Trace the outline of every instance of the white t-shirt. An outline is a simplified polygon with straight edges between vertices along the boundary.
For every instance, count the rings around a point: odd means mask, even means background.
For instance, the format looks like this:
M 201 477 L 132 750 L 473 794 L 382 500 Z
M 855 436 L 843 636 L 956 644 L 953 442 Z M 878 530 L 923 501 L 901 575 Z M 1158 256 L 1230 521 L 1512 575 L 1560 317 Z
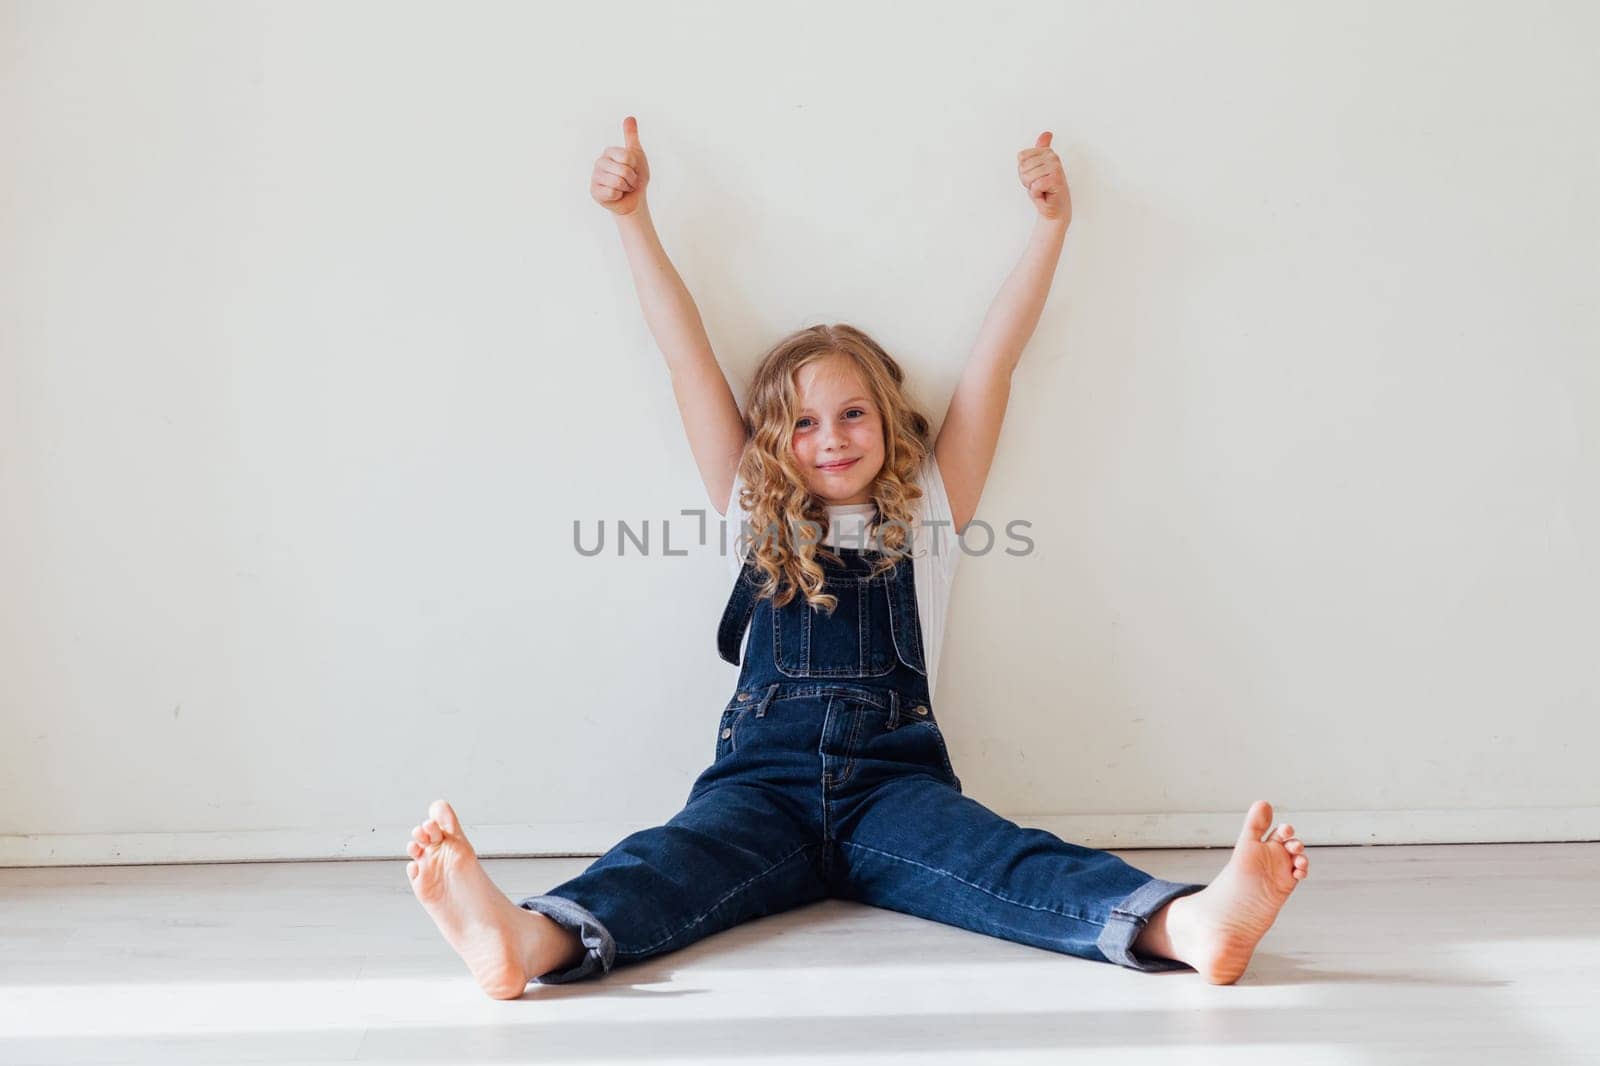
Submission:
M 911 553 L 930 700 L 933 696 L 952 583 L 956 567 L 962 554 L 954 526 L 952 509 L 933 452 L 929 450 L 917 474 L 924 496 L 913 504 L 914 516 L 911 526 Z M 829 531 L 824 543 L 833 547 L 856 547 L 871 545 L 864 530 L 876 512 L 874 503 L 852 505 L 828 505 Z M 725 517 L 728 524 L 727 542 L 738 547 L 727 554 L 734 578 L 741 573 L 749 545 L 737 544 L 740 531 L 749 517 L 739 504 L 743 483 L 736 474 Z

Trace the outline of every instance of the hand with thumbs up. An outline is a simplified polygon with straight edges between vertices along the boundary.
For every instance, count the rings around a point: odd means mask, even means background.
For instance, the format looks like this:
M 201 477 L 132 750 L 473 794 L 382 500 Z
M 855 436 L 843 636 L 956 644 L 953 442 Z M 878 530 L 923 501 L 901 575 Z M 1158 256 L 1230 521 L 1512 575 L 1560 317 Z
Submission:
M 1040 134 L 1034 147 L 1020 151 L 1017 156 L 1019 177 L 1042 218 L 1061 221 L 1063 225 L 1069 225 L 1071 218 L 1070 194 L 1061 161 L 1050 145 L 1052 133 L 1047 131 Z
M 638 137 L 636 119 L 629 115 L 623 121 L 624 147 L 607 147 L 596 161 L 591 179 L 591 194 L 598 203 L 617 216 L 632 214 L 644 201 L 645 189 L 649 179 L 648 163 Z

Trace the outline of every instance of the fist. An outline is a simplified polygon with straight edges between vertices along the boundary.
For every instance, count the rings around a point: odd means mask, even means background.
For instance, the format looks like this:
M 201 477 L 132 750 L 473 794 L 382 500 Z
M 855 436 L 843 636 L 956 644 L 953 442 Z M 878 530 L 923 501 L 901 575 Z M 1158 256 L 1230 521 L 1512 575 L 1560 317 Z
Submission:
M 591 194 L 595 201 L 615 215 L 621 216 L 633 213 L 643 203 L 645 189 L 649 179 L 648 164 L 638 138 L 636 119 L 629 115 L 623 121 L 624 147 L 607 147 L 595 162 L 591 183 Z
M 1062 164 L 1056 153 L 1049 146 L 1053 135 L 1048 130 L 1039 136 L 1035 146 L 1018 152 L 1018 176 L 1041 217 L 1070 224 L 1071 216 L 1070 195 Z

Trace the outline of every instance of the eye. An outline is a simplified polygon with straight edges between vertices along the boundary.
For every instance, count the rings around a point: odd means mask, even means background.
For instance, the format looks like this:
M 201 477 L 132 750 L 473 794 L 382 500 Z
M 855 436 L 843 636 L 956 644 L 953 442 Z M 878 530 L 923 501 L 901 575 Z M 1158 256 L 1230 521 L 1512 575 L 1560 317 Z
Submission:
M 862 415 L 864 417 L 867 412 L 863 409 L 857 408 L 853 408 L 846 412 L 847 416 L 848 415 L 853 413 Z
M 801 418 L 796 424 L 796 428 L 799 429 L 806 428 L 807 423 L 811 422 L 811 419 L 807 418 Z

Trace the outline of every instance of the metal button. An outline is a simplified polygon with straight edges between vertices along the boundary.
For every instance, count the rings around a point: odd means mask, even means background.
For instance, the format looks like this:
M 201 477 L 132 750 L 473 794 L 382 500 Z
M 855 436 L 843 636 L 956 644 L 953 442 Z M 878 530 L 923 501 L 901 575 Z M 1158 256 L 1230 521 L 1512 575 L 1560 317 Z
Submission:
M 751 698 L 750 693 L 741 691 L 736 695 L 739 702 L 746 702 Z
M 727 739 L 731 738 L 732 734 L 732 728 L 726 728 L 722 731 L 721 735 L 723 739 Z
M 929 709 L 924 705 L 918 705 L 914 708 L 914 712 L 920 716 L 925 716 L 929 713 Z

